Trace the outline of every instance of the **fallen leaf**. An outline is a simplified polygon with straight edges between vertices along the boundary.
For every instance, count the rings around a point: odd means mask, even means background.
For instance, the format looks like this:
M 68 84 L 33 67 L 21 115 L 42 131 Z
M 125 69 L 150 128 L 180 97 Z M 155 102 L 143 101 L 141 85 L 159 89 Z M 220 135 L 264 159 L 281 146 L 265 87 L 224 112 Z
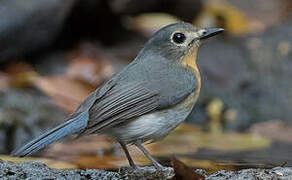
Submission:
M 83 57 L 79 57 L 72 60 L 71 60 L 68 67 L 66 72 L 66 76 L 80 80 L 81 80 L 90 84 L 96 87 L 103 83 L 105 79 L 107 79 L 113 75 L 114 73 L 113 67 L 109 62 L 107 59 L 102 59 L 96 60 L 91 58 Z
M 24 62 L 20 62 L 22 61 L 16 63 L 12 63 L 10 64 L 5 68 L 4 68 L 3 72 L 5 72 L 9 78 L 9 87 L 16 88 L 21 88 L 26 87 L 32 84 L 33 79 L 38 76 L 38 75 L 30 65 Z
M 169 14 L 161 13 L 146 13 L 137 16 L 129 20 L 129 26 L 130 28 L 143 33 L 149 36 L 153 34 L 158 30 L 167 25 L 181 21 L 179 19 Z
M 32 66 L 25 62 L 21 61 L 17 62 L 14 62 L 9 64 L 5 67 L 3 71 L 8 74 L 11 75 L 13 75 L 26 72 L 34 71 L 32 67 Z
M 85 136 L 78 139 L 63 143 L 55 143 L 45 150 L 43 154 L 45 157 L 58 158 L 62 159 L 63 160 L 69 160 L 77 157 L 83 155 L 90 155 L 95 156 L 97 155 L 102 156 L 106 153 L 104 152 L 106 151 L 114 148 L 114 140 L 105 135 L 101 135 L 99 136 Z M 59 155 L 61 154 L 62 156 Z
M 69 77 L 63 76 L 55 76 L 51 77 L 38 77 L 33 80 L 34 85 L 40 89 L 50 97 L 52 98 L 52 102 L 57 105 L 66 110 L 69 112 L 73 112 L 77 107 L 95 88 L 89 84 L 83 82 Z
M 292 7 L 292 3 L 291 0 L 283 0 L 285 1 L 281 1 L 281 10 L 282 8 L 281 12 L 280 10 L 282 17 L 286 18 L 291 16 Z
M 175 176 L 171 179 L 176 180 L 204 180 L 205 178 L 205 177 L 201 175 L 196 173 L 193 169 L 189 167 L 179 160 L 174 158 L 172 160 L 172 165 L 174 169 L 175 172 Z
M 10 77 L 10 79 L 9 83 L 10 87 L 15 88 L 22 88 L 27 87 L 31 85 L 32 85 L 33 79 L 37 77 L 38 75 L 37 73 L 33 71 L 28 71 L 30 72 L 21 72 Z
M 264 24 L 259 21 L 247 17 L 245 13 L 229 3 L 227 1 L 223 0 L 210 0 L 206 2 L 203 10 L 199 15 L 194 21 L 193 23 L 198 25 L 201 27 L 221 27 L 225 29 L 226 29 L 226 33 L 234 34 L 237 35 L 260 31 L 264 30 L 265 26 Z

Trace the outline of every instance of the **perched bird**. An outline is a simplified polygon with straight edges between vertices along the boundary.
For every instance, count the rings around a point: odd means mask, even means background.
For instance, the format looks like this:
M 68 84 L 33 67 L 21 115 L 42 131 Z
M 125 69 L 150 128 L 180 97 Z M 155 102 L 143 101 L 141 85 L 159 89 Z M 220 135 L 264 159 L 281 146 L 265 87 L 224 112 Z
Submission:
M 158 170 L 164 167 L 158 163 L 142 145 L 145 142 L 153 142 L 159 140 L 164 137 L 172 130 L 185 120 L 194 107 L 200 92 L 201 81 L 199 72 L 196 63 L 198 49 L 202 40 L 215 35 L 223 31 L 221 28 L 198 28 L 188 23 L 181 22 L 166 26 L 154 34 L 152 38 L 148 41 L 132 63 L 127 66 L 120 72 L 115 75 L 108 81 L 89 95 L 65 123 L 58 126 L 30 142 L 18 150 L 12 152 L 12 156 L 26 156 L 63 137 L 69 134 L 78 133 L 78 136 L 93 134 L 107 134 L 115 138 L 121 145 L 132 167 L 137 168 L 128 151 L 126 145 L 130 144 L 135 145 L 150 159 L 152 163 Z

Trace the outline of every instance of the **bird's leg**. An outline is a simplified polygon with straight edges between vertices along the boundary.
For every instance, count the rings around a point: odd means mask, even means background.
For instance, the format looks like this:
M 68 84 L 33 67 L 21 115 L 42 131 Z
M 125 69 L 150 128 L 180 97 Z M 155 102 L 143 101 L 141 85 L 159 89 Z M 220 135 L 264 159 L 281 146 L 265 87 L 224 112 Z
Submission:
M 152 163 L 155 167 L 156 169 L 161 170 L 163 169 L 163 166 L 156 161 L 147 150 L 143 147 L 141 142 L 140 141 L 136 141 L 135 144 L 144 154 Z
M 130 165 L 133 169 L 138 169 L 138 166 L 136 165 L 131 157 L 129 152 L 126 146 L 123 142 L 119 141 L 120 144 L 125 153 Z

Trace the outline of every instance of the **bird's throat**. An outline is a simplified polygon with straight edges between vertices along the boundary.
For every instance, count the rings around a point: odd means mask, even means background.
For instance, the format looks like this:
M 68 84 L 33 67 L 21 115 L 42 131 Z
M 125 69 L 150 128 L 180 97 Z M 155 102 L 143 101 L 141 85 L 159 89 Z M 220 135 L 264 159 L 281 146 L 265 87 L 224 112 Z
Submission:
M 182 65 L 184 66 L 188 66 L 197 71 L 198 71 L 197 65 L 196 63 L 198 48 L 192 48 L 192 50 L 191 48 L 187 54 L 186 54 L 182 60 Z
M 196 62 L 197 58 L 198 48 L 192 48 L 185 56 L 182 61 L 182 65 L 186 67 L 189 67 L 194 70 L 194 72 L 196 76 L 198 87 L 197 87 L 199 92 L 200 90 L 201 82 L 200 73 Z

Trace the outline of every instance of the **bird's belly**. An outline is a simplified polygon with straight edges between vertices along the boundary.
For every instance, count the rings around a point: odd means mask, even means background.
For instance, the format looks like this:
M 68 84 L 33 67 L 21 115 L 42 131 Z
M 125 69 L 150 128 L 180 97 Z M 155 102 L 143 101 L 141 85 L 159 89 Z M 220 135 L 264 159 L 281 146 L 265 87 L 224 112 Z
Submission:
M 120 141 L 127 143 L 131 143 L 137 140 L 141 140 L 141 141 L 145 142 L 150 140 L 155 141 L 160 139 L 167 135 L 168 133 L 176 127 L 183 121 L 185 120 L 192 110 L 194 106 L 198 96 L 198 92 L 196 91 L 191 94 L 183 101 L 176 105 L 171 108 L 150 113 L 131 120 L 128 122 L 112 128 L 108 131 L 110 135 L 114 136 L 116 138 Z

